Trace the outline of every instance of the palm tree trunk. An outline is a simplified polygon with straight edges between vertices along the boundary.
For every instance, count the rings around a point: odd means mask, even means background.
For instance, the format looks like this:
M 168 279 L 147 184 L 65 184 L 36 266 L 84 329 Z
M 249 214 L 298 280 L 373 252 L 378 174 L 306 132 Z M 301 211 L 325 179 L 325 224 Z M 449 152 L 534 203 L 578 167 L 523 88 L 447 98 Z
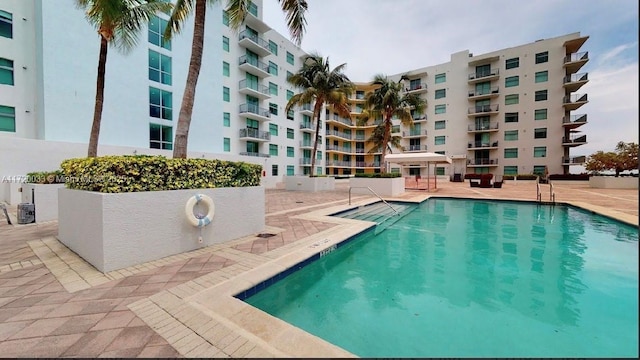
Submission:
M 380 170 L 381 174 L 386 172 L 385 159 L 388 146 L 389 138 L 390 138 L 391 120 L 392 122 L 391 117 L 390 117 L 385 120 L 385 128 L 383 136 L 383 145 L 381 159 Z
M 315 176 L 315 169 L 316 155 L 319 137 L 320 128 L 321 106 L 323 105 L 318 106 L 318 101 L 316 98 L 316 104 L 314 108 L 314 111 L 316 119 L 316 129 L 314 137 L 314 146 L 312 152 L 311 167 L 310 176 Z
M 174 143 L 173 158 L 187 158 L 187 149 L 188 135 L 190 126 L 197 83 L 202 62 L 205 23 L 206 9 L 206 0 L 196 0 L 195 12 L 194 29 L 192 44 L 190 63 L 177 126 Z
M 97 152 L 98 142 L 101 123 L 102 112 L 103 108 L 104 94 L 105 80 L 106 64 L 108 48 L 108 44 L 107 39 L 101 36 L 101 40 L 98 66 L 96 90 L 96 97 L 95 101 L 94 114 L 90 136 L 88 151 L 88 157 L 97 157 Z

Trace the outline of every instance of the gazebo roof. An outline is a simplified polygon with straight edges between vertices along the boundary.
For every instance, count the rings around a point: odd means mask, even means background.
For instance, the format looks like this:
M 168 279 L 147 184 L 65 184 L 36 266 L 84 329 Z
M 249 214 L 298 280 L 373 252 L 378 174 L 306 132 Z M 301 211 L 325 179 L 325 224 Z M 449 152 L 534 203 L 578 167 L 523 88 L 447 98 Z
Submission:
M 409 163 L 423 162 L 430 163 L 452 163 L 451 159 L 445 155 L 428 152 L 422 152 L 418 153 L 411 153 L 389 154 L 385 156 L 385 161 L 392 163 L 402 164 Z

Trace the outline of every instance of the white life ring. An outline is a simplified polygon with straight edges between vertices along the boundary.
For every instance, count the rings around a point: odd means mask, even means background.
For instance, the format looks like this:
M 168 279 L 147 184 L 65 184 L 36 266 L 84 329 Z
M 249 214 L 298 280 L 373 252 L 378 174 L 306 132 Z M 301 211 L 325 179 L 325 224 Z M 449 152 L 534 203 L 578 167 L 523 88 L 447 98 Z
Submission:
M 185 211 L 187 218 L 192 225 L 198 227 L 203 227 L 211 223 L 214 215 L 215 210 L 215 206 L 211 198 L 206 195 L 202 194 L 196 194 L 190 198 L 187 202 L 185 206 Z M 206 205 L 208 213 L 205 217 L 201 218 L 196 217 L 193 210 L 196 204 L 200 203 L 201 201 Z

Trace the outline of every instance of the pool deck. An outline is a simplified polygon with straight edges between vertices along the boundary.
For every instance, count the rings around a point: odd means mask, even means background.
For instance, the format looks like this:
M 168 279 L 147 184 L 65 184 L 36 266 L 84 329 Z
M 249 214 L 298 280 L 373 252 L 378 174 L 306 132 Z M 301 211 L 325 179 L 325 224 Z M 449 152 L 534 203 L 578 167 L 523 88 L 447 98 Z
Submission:
M 104 274 L 82 260 L 56 240 L 57 222 L 23 225 L 9 225 L 0 217 L 0 357 L 353 357 L 350 353 L 249 306 L 231 296 L 257 284 L 328 247 L 372 226 L 372 223 L 325 216 L 348 208 L 348 181 L 338 180 L 335 191 L 312 193 L 287 191 L 280 189 L 266 190 L 266 232 L 274 235 L 266 238 L 251 236 L 177 255 L 141 265 Z M 638 190 L 593 189 L 583 182 L 554 182 L 555 202 L 572 204 L 638 226 Z M 468 183 L 438 182 L 437 192 L 409 191 L 395 200 L 420 201 L 432 196 L 536 201 L 536 184 L 531 181 L 506 181 L 501 189 L 471 188 Z M 377 201 L 373 196 L 353 195 L 353 205 L 362 205 Z M 542 185 L 542 201 L 549 201 L 549 186 Z

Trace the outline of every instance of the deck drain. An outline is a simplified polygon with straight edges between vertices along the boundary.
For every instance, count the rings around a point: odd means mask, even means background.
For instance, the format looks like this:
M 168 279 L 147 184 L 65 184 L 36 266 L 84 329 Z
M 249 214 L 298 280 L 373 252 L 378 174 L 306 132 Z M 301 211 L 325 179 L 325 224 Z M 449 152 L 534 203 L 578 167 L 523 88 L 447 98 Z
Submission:
M 275 236 L 275 234 L 267 233 L 261 233 L 257 235 L 257 237 L 262 238 L 267 238 Z
M 296 203 L 303 203 L 303 201 L 296 201 Z

